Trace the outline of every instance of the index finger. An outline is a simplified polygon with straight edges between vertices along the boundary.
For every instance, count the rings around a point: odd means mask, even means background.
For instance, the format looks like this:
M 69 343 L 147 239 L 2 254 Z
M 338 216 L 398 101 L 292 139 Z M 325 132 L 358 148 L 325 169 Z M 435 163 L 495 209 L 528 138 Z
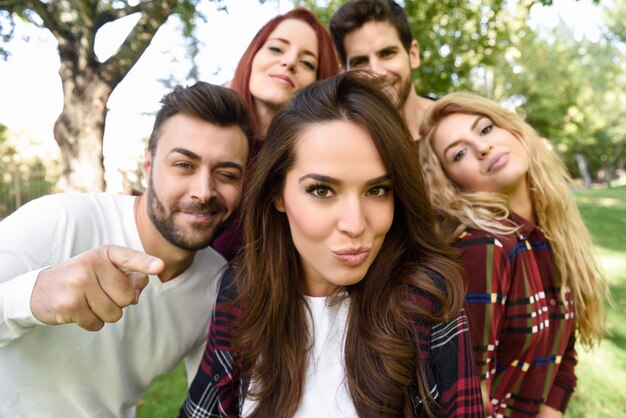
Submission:
M 119 246 L 110 245 L 103 248 L 105 255 L 115 267 L 124 272 L 136 272 L 153 275 L 161 273 L 164 268 L 164 263 L 161 259 L 136 250 L 131 249 Z

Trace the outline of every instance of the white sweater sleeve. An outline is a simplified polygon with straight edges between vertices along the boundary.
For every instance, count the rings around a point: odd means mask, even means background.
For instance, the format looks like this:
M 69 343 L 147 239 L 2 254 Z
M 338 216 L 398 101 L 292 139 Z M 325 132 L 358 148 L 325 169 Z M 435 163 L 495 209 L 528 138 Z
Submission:
M 0 311 L 3 315 L 0 319 L 0 347 L 4 346 L 25 333 L 33 326 L 44 325 L 33 316 L 30 306 L 30 300 L 33 289 L 39 273 L 42 269 L 37 269 L 0 284 Z
M 60 204 L 49 198 L 41 198 L 26 204 L 0 223 L 0 347 L 6 345 L 38 325 L 45 325 L 34 317 L 30 308 L 30 300 L 34 286 L 40 271 L 47 267 L 58 263 L 58 257 L 62 242 L 62 232 L 66 227 L 66 216 Z

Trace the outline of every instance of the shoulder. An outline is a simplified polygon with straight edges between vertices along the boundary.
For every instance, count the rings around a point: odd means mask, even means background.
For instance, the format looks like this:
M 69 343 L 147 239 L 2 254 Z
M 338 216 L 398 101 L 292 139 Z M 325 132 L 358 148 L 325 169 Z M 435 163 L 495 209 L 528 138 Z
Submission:
M 236 299 L 239 293 L 237 288 L 236 281 L 236 273 L 232 266 L 229 266 L 225 268 L 220 277 L 217 286 L 218 290 L 217 303 L 221 305 L 222 304 L 228 305 Z
M 135 197 L 126 195 L 107 193 L 58 193 L 41 197 L 26 204 L 23 208 L 28 208 L 35 211 L 53 211 L 64 212 L 72 216 L 85 216 L 91 218 L 103 214 L 107 214 L 111 212 L 121 212 L 122 215 L 127 215 L 127 212 L 132 209 Z
M 410 286 L 410 296 L 412 300 L 427 311 L 434 314 L 440 313 L 443 308 L 441 300 L 435 297 L 432 293 L 428 292 L 424 289 L 419 288 L 415 286 Z M 435 287 L 443 295 L 444 299 L 448 293 L 448 290 L 445 278 L 435 271 L 428 269 L 424 270 L 425 275 Z
M 506 253 L 508 253 L 514 249 L 517 244 L 517 237 L 513 234 L 495 234 L 486 231 L 473 229 L 467 229 L 459 238 L 455 245 L 458 249 L 462 250 L 468 247 L 493 246 L 501 249 Z
M 217 251 L 213 247 L 209 246 L 198 251 L 193 260 L 194 270 L 201 274 L 205 274 L 208 272 L 216 272 L 222 273 L 228 264 L 227 260 Z

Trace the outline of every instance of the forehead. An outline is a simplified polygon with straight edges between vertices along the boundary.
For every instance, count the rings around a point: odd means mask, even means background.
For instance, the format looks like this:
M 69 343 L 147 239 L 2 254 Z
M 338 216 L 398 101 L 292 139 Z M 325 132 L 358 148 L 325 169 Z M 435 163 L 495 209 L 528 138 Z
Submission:
M 248 141 L 242 129 L 238 125 L 220 126 L 194 116 L 183 114 L 176 114 L 165 121 L 161 127 L 156 150 L 157 155 L 167 156 L 173 149 L 179 148 L 188 150 L 202 157 L 230 158 L 242 163 L 247 158 L 248 148 Z
M 317 56 L 318 48 L 318 41 L 317 36 L 313 28 L 307 23 L 298 19 L 286 19 L 279 23 L 276 28 L 272 31 L 268 37 L 268 40 L 283 40 L 307 50 Z
M 480 118 L 480 116 L 463 113 L 453 113 L 443 117 L 437 125 L 435 136 L 438 140 L 446 140 L 453 136 L 457 135 L 464 131 L 469 130 L 477 118 Z
M 294 152 L 295 162 L 291 171 L 300 173 L 305 172 L 314 172 L 320 174 L 324 174 L 342 179 L 369 179 L 383 175 L 387 172 L 374 143 L 367 129 L 353 122 L 345 121 L 333 121 L 310 125 L 300 136 L 295 144 Z
M 432 139 L 433 143 L 433 147 L 437 153 L 442 152 L 446 146 L 453 142 L 463 138 L 465 134 L 470 132 L 477 121 L 485 117 L 485 116 L 463 113 L 452 113 L 442 118 L 437 125 L 434 135 Z
M 402 47 L 402 43 L 395 27 L 388 21 L 368 21 L 361 27 L 347 34 L 344 39 L 344 48 L 348 56 L 368 55 L 381 49 L 392 46 L 398 46 Z

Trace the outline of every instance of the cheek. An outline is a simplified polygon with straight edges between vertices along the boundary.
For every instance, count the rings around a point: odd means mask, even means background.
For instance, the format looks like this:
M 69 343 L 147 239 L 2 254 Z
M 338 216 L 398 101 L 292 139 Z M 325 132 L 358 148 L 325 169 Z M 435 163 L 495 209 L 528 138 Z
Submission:
M 298 85 L 299 83 L 298 89 L 303 88 L 311 84 L 316 81 L 317 77 L 315 72 L 306 71 L 306 72 L 301 73 L 298 78 Z
M 328 217 L 323 213 L 305 205 L 299 205 L 296 210 L 291 210 L 287 207 L 286 214 L 294 240 L 298 240 L 303 244 L 312 244 L 323 240 L 329 233 L 331 222 Z
M 168 172 L 167 168 L 163 169 L 153 169 L 151 173 L 151 186 L 159 197 L 159 199 L 165 201 L 174 200 L 176 196 L 184 194 L 182 190 L 186 189 L 185 182 L 177 178 L 174 173 Z M 173 179 L 179 180 L 177 182 Z
M 444 171 L 450 179 L 454 183 L 459 186 L 462 190 L 472 189 L 472 186 L 476 183 L 479 172 L 479 168 L 469 163 L 464 162 L 460 162 L 455 164 L 451 167 L 446 167 Z
M 229 184 L 225 184 L 227 185 L 222 185 L 218 191 L 218 195 L 221 196 L 224 202 L 231 210 L 238 206 L 241 201 L 242 194 L 241 191 L 241 187 L 235 185 Z
M 251 70 L 249 84 L 250 89 L 257 86 L 260 82 L 261 77 L 264 69 L 266 65 L 265 65 L 263 57 L 259 54 L 262 54 L 259 52 L 254 59 L 251 66 Z
M 373 230 L 376 235 L 385 235 L 389 230 L 393 222 L 394 216 L 394 202 L 391 198 L 390 200 L 374 207 L 370 210 L 370 214 L 369 218 L 372 220 L 371 223 Z

